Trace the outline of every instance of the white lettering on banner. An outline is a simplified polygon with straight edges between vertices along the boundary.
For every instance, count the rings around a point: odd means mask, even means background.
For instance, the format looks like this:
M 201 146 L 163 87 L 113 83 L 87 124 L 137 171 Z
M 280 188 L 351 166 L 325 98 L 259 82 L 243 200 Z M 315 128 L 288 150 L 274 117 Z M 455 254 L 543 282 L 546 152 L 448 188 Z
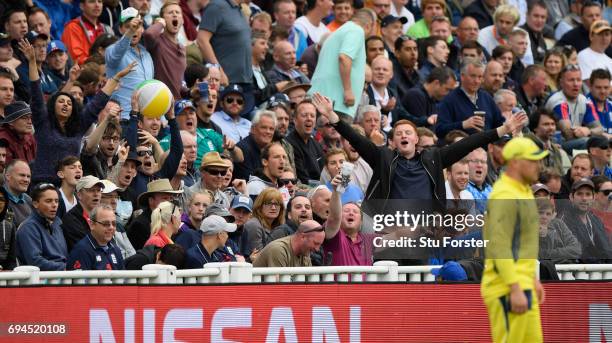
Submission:
M 90 309 L 89 314 L 89 333 L 90 331 L 89 340 L 91 342 L 95 342 L 112 343 L 116 342 L 111 325 L 110 317 L 105 309 Z
M 135 311 L 131 309 L 129 309 L 124 311 L 124 342 L 127 343 L 134 343 L 135 341 Z
M 595 303 L 593 304 L 589 304 L 589 342 L 594 343 L 601 341 L 603 331 L 604 341 L 608 342 L 612 341 L 612 310 L 608 304 L 601 304 Z
M 236 341 L 224 340 L 222 331 L 227 328 L 252 328 L 253 309 L 249 307 L 243 308 L 220 308 L 216 310 L 211 321 L 210 338 L 212 342 L 234 343 Z M 164 316 L 162 332 L 164 342 L 177 342 L 174 336 L 176 331 L 182 329 L 204 329 L 204 309 L 198 308 L 178 308 L 169 310 Z M 285 342 L 299 342 L 292 307 L 274 307 L 271 312 L 266 338 L 266 342 L 279 342 L 282 330 Z M 312 308 L 312 342 L 340 342 L 339 336 L 333 313 L 330 307 L 322 306 Z M 108 311 L 104 309 L 89 309 L 89 342 L 115 343 L 116 341 L 112 324 Z M 156 309 L 143 309 L 142 322 L 143 342 L 156 342 Z M 349 313 L 349 343 L 357 343 L 361 341 L 361 306 L 351 306 Z M 137 329 L 135 323 L 136 311 L 132 308 L 125 308 L 124 313 L 124 342 L 134 343 Z M 264 316 L 258 315 L 257 320 L 265 320 Z
M 163 335 L 163 342 L 183 342 L 175 340 L 174 333 L 176 329 L 199 329 L 203 328 L 203 309 L 171 309 L 166 315 L 164 320 Z
M 223 328 L 237 328 L 244 327 L 248 328 L 252 326 L 252 308 L 223 308 L 216 311 L 213 317 L 211 327 L 211 342 L 228 343 L 240 343 L 235 341 L 223 339 Z
M 327 342 L 340 342 L 331 310 L 329 307 L 313 307 L 312 312 L 312 343 Z
M 145 309 L 143 312 L 143 342 L 155 342 L 155 309 Z
M 298 342 L 292 309 L 288 307 L 275 307 L 272 311 L 266 339 L 266 343 L 279 342 L 280 340 L 280 331 L 283 330 L 285 342 Z

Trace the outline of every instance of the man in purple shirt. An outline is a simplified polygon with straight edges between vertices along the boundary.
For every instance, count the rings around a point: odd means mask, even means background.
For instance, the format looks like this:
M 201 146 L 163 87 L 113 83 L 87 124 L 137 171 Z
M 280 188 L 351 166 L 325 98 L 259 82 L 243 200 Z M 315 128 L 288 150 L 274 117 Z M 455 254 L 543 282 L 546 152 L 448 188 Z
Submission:
M 373 234 L 365 234 L 361 232 L 362 217 L 360 208 L 358 204 L 352 202 L 345 204 L 342 208 L 342 218 L 340 227 L 329 225 L 329 217 L 326 227 L 326 235 L 323 247 L 326 257 L 331 251 L 332 255 L 332 260 L 331 265 L 338 266 L 347 266 L 356 265 L 369 266 L 373 264 Z M 335 207 L 340 208 L 341 204 L 340 197 L 342 195 L 335 191 L 335 185 L 330 204 L 330 216 Z

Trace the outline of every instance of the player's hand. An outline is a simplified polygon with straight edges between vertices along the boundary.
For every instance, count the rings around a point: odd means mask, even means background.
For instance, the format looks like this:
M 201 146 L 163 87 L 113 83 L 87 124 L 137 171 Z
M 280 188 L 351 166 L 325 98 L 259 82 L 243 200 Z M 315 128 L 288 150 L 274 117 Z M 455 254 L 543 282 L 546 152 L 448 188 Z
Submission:
M 502 126 L 506 134 L 520 132 L 523 127 L 527 124 L 528 118 L 525 112 L 523 111 L 510 116 L 506 120 Z
M 432 126 L 436 124 L 438 115 L 436 114 L 431 114 L 427 119 L 427 123 Z
M 231 184 L 232 184 L 232 188 L 233 187 L 239 192 L 246 195 L 247 193 L 247 182 L 243 179 L 234 179 Z
M 69 81 L 74 82 L 77 80 L 80 75 L 82 70 L 81 69 L 79 65 L 75 63 L 70 69 L 69 72 Z
M 139 90 L 134 90 L 131 97 L 131 110 L 137 112 L 139 112 L 139 105 L 138 100 L 139 94 Z
M 320 114 L 328 118 L 329 122 L 333 124 L 338 123 L 339 119 L 338 115 L 333 111 L 333 104 L 331 100 L 327 97 L 317 92 L 313 94 L 312 99 L 313 103 Z
M 512 288 L 510 295 L 510 306 L 511 312 L 518 314 L 525 313 L 528 309 L 528 301 L 526 295 L 521 288 L 517 286 Z
M 545 300 L 545 291 L 540 281 L 539 280 L 535 280 L 535 289 L 538 301 L 538 304 L 543 304 Z
M 24 38 L 25 39 L 21 39 L 18 43 L 18 47 L 22 52 L 26 58 L 29 64 L 30 63 L 36 63 L 36 54 L 34 49 L 30 42 Z

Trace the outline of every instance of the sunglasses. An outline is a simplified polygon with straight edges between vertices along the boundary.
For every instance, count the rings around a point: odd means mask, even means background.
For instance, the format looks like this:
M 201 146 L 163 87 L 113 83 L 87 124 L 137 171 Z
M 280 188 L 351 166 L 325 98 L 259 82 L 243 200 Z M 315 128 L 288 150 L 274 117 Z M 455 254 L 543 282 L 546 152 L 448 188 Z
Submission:
M 238 105 L 242 105 L 244 104 L 244 100 L 240 98 L 227 97 L 223 100 L 228 104 L 231 104 L 235 101 Z
M 322 226 L 318 226 L 313 228 L 304 230 L 302 233 L 306 234 L 307 233 L 316 232 L 320 232 L 325 231 L 325 228 Z
M 298 181 L 297 177 L 292 179 L 281 179 L 279 180 L 282 185 L 288 185 L 289 183 L 293 183 L 291 184 L 296 185 Z
M 105 228 L 107 228 L 116 227 L 117 223 L 116 221 L 106 222 L 102 222 L 94 220 L 91 221 L 97 223 L 101 225 Z
M 223 170 L 209 169 L 205 169 L 205 172 L 211 175 L 216 176 L 224 176 L 227 174 L 227 170 Z
M 50 183 L 39 183 L 41 184 L 37 184 L 33 189 L 34 190 L 47 190 L 51 189 L 56 190 L 56 186 Z
M 153 156 L 153 154 L 152 150 L 140 150 L 142 151 L 137 151 L 137 156 L 142 157 L 149 156 Z
M 605 196 L 609 196 L 612 192 L 612 189 L 608 189 L 604 190 L 600 190 L 600 192 L 604 194 Z

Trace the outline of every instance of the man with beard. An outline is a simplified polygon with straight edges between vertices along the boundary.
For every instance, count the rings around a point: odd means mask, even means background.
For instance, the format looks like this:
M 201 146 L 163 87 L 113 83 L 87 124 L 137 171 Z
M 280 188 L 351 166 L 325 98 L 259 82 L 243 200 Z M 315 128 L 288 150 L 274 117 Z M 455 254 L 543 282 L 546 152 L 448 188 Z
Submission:
M 121 139 L 121 129 L 118 118 L 121 112 L 121 108 L 117 102 L 112 100 L 107 103 L 100 116 L 102 118 L 94 131 L 87 137 L 87 143 L 81 153 L 81 162 L 83 166 L 83 173 L 86 175 L 92 175 L 104 180 L 114 164 L 114 156 Z
M 238 179 L 243 179 L 247 180 L 258 169 L 262 168 L 262 163 L 261 152 L 266 146 L 272 142 L 277 122 L 276 115 L 273 111 L 264 110 L 256 112 L 251 122 L 250 134 L 239 142 L 236 146 L 243 151 L 248 158 L 241 162 L 235 164 L 234 177 Z
M 321 144 L 324 154 L 333 149 L 337 149 L 341 148 L 341 137 L 339 133 L 329 124 L 329 120 L 323 116 L 319 116 L 316 121 L 317 125 L 317 132 L 320 133 L 320 138 L 319 143 Z
M 284 148 L 278 143 L 271 143 L 262 150 L 261 161 L 263 168 L 255 170 L 249 178 L 247 185 L 247 193 L 254 199 L 265 189 L 269 187 L 274 188 L 279 188 L 279 179 L 284 171 L 287 161 L 287 157 Z
M 126 77 L 122 78 L 121 83 L 119 88 L 113 92 L 112 98 L 119 101 L 122 110 L 121 119 L 128 121 L 131 109 L 131 98 L 137 86 L 145 80 L 150 80 L 154 78 L 154 65 L 151 55 L 147 50 L 140 42 L 144 30 L 141 19 L 136 9 L 130 7 L 121 12 L 121 21 L 120 32 L 124 35 L 116 42 L 105 49 L 106 72 L 107 78 L 111 78 L 119 71 L 125 68 L 132 62 L 137 61 L 137 66 Z
M 237 84 L 232 84 L 222 90 L 220 98 L 222 110 L 214 113 L 211 118 L 212 122 L 213 122 L 220 127 L 224 135 L 236 142 L 238 142 L 248 136 L 251 126 L 251 122 L 241 116 L 245 103 L 245 94 L 242 87 Z
M 557 144 L 553 142 L 553 137 L 556 131 L 556 125 L 557 121 L 556 117 L 552 114 L 541 109 L 532 115 L 530 121 L 530 130 L 534 133 L 527 136 L 530 138 L 543 149 L 549 151 L 549 155 L 542 160 L 543 165 L 548 168 L 553 168 L 559 175 L 563 175 L 563 166 L 562 164 L 564 151 L 559 148 Z
M 581 256 L 581 263 L 608 263 L 607 261 L 612 258 L 612 249 L 608 240 L 604 226 L 600 219 L 591 212 L 594 200 L 594 184 L 589 178 L 581 178 L 574 183 L 569 197 L 572 207 L 562 215 L 561 219 L 570 229 L 582 247 Z
M 90 232 L 89 220 L 91 211 L 99 205 L 104 185 L 96 176 L 88 175 L 81 178 L 76 184 L 77 197 L 79 201 L 77 205 L 69 211 L 64 216 L 62 220 L 62 228 L 69 253 L 74 246 Z
M 420 84 L 420 76 L 417 70 L 418 66 L 418 47 L 416 41 L 407 36 L 400 36 L 395 42 L 395 55 L 396 59 L 393 63 L 393 77 L 390 83 L 391 87 L 396 88 L 400 99 L 403 99 L 408 90 Z
M 470 171 L 469 167 L 469 163 L 467 159 L 463 159 L 451 166 L 447 171 L 447 180 L 445 184 L 447 199 L 466 200 L 473 200 L 472 194 L 466 190 L 468 185 Z
M 505 79 L 505 75 L 503 71 L 503 66 L 499 62 L 492 60 L 487 63 L 483 79 L 482 88 L 486 91 L 493 97 L 503 86 Z
M 587 147 L 589 155 L 593 162 L 594 167 L 593 171 L 593 175 L 603 175 L 612 181 L 612 168 L 610 167 L 610 163 L 612 155 L 611 143 L 609 138 L 605 136 L 598 136 L 592 136 L 587 142 Z
M 58 162 L 57 175 L 61 182 L 60 188 L 58 190 L 60 195 L 58 208 L 57 215 L 61 220 L 66 213 L 76 206 L 78 203 L 76 195 L 76 185 L 83 175 L 82 164 L 76 156 L 68 156 Z
M 538 109 L 544 105 L 547 93 L 546 89 L 547 75 L 545 69 L 540 65 L 529 65 L 522 74 L 521 85 L 517 87 L 516 93 L 518 102 L 522 108 L 526 111 L 529 118 L 533 120 Z
M 183 17 L 181 8 L 177 2 L 166 2 L 160 9 L 159 17 L 155 21 L 144 33 L 143 37 L 145 46 L 150 53 L 154 61 L 155 79 L 159 80 L 166 84 L 170 89 L 175 99 L 181 99 L 181 85 L 184 72 L 186 68 L 186 51 L 184 46 L 178 42 L 179 29 L 183 26 Z

